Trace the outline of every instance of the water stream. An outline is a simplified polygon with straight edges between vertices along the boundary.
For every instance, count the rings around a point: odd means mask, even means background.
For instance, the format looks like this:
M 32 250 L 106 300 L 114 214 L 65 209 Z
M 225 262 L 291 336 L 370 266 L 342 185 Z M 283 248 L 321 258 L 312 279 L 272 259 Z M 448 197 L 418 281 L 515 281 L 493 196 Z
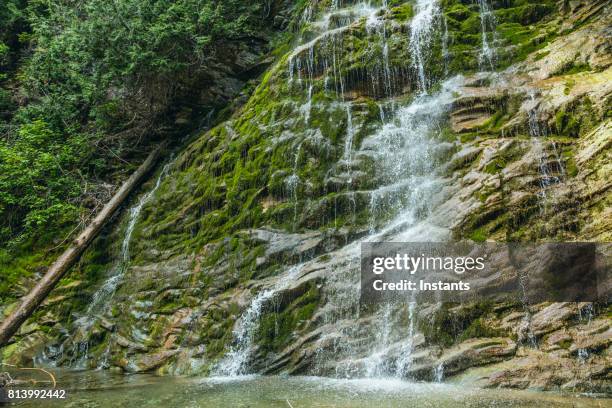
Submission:
M 539 102 L 537 100 L 534 92 L 529 92 L 528 122 L 529 126 L 529 133 L 534 144 L 535 152 L 538 157 L 538 169 L 540 174 L 539 183 L 540 188 L 538 194 L 540 201 L 541 212 L 544 213 L 548 210 L 549 198 L 549 190 L 551 186 L 561 183 L 565 175 L 565 167 L 562 162 L 555 142 L 546 140 L 548 133 L 547 128 L 541 124 L 538 111 Z M 546 149 L 550 148 L 550 152 Z M 550 165 L 553 163 L 554 167 Z
M 339 143 L 328 149 L 337 160 L 325 176 L 335 181 L 333 193 L 344 199 L 342 211 L 354 217 L 345 224 L 357 226 L 358 202 L 365 208 L 365 227 L 356 234 L 340 236 L 344 219 L 334 220 L 339 243 L 308 258 L 274 271 L 277 275 L 248 282 L 242 295 L 249 300 L 233 323 L 232 338 L 221 357 L 206 357 L 204 341 L 194 347 L 186 335 L 169 347 L 162 341 L 148 352 L 199 353 L 198 373 L 212 367 L 208 378 L 173 378 L 164 381 L 154 377 L 133 376 L 139 387 L 118 387 L 110 374 L 92 374 L 91 384 L 78 383 L 65 376 L 79 402 L 104 405 L 125 401 L 131 404 L 153 401 L 171 406 L 237 406 L 270 407 L 329 406 L 346 407 L 455 406 L 462 404 L 473 406 L 596 406 L 588 400 L 561 399 L 547 395 L 495 390 L 481 391 L 446 383 L 454 374 L 452 364 L 439 363 L 442 351 L 423 358 L 423 324 L 431 324 L 418 316 L 425 306 L 416 302 L 416 294 L 403 305 L 382 304 L 377 310 L 362 313 L 359 306 L 361 246 L 362 242 L 443 242 L 451 239 L 450 228 L 460 214 L 439 210 L 449 198 L 448 186 L 452 182 L 444 172 L 444 163 L 457 146 L 444 138 L 451 108 L 466 80 L 461 76 L 448 77 L 452 40 L 440 0 L 414 0 L 414 17 L 401 23 L 387 21 L 388 1 L 351 1 L 333 0 L 324 13 L 316 13 L 316 5 L 305 7 L 300 22 L 309 28 L 279 67 L 290 91 L 295 122 L 305 125 L 304 134 L 291 134 L 286 170 L 282 172 L 287 204 L 293 206 L 291 236 L 299 235 L 301 202 L 308 198 L 309 179 L 299 165 L 315 159 L 310 145 L 318 143 L 310 126 L 317 122 L 324 102 L 337 114 Z M 322 273 L 321 301 L 314 317 L 306 319 L 317 335 L 303 343 L 314 350 L 314 362 L 305 372 L 322 377 L 261 377 L 263 353 L 257 342 L 262 318 L 274 312 L 274 303 L 293 290 L 310 274 Z M 172 166 L 172 160 L 162 168 L 152 187 L 128 210 L 118 258 L 83 315 L 73 323 L 73 335 L 63 343 L 73 368 L 87 368 L 90 343 L 89 333 L 96 323 L 103 321 L 130 265 L 130 243 L 143 208 L 152 200 Z M 546 143 L 547 130 L 539 116 L 537 96 L 532 93 L 527 105 L 529 132 L 538 157 L 539 195 L 544 211 L 551 187 L 563 181 L 565 170 L 554 142 Z M 345 34 L 359 23 L 366 29 L 369 51 L 378 52 L 374 69 L 348 77 L 346 65 Z M 478 0 L 481 28 L 481 46 L 478 52 L 480 71 L 495 71 L 496 19 L 488 0 Z M 168 318 L 181 317 L 175 328 L 187 333 L 197 331 L 206 313 L 205 306 L 181 307 L 189 312 L 168 314 Z M 408 74 L 394 67 L 390 43 L 394 29 L 406 36 L 403 50 L 411 56 Z M 539 347 L 531 328 L 532 315 L 527 298 L 523 297 L 523 344 L 535 348 Z M 426 357 L 435 363 L 425 367 L 433 382 L 425 384 L 407 381 Z M 109 340 L 99 368 L 107 368 L 112 344 Z M 590 355 L 585 348 L 572 357 L 585 362 Z M 95 394 L 100 381 L 107 381 L 103 398 Z M 580 321 L 589 319 L 589 309 L 580 309 Z M 370 114 L 374 105 L 374 119 L 364 125 L 364 116 Z M 370 183 L 359 183 L 365 173 Z M 270 352 L 289 355 L 286 350 Z M 131 334 L 143 332 L 134 327 Z M 128 356 L 131 345 L 124 347 Z
M 140 197 L 137 203 L 129 209 L 127 223 L 121 243 L 119 256 L 109 275 L 99 288 L 93 294 L 89 305 L 84 315 L 78 318 L 73 324 L 73 335 L 62 344 L 59 353 L 63 354 L 66 347 L 70 347 L 70 366 L 78 368 L 86 368 L 90 343 L 89 338 L 89 332 L 98 319 L 106 313 L 110 307 L 111 301 L 122 281 L 130 263 L 130 245 L 133 233 L 143 207 L 153 198 L 162 181 L 167 174 L 172 164 L 172 159 L 161 170 L 152 188 Z M 100 366 L 105 369 L 107 356 L 110 351 L 110 342 Z
M 237 323 L 233 331 L 234 343 L 227 354 L 217 365 L 213 371 L 213 375 L 233 377 L 248 374 L 248 365 L 254 343 L 256 332 L 259 326 L 259 320 L 263 312 L 264 306 L 279 292 L 287 287 L 295 277 L 299 275 L 300 267 L 295 266 L 290 268 L 286 275 L 281 277 L 272 288 L 263 290 L 256 295 L 247 309 L 243 314 Z
M 330 331 L 336 357 L 345 356 L 344 366 L 338 365 L 337 374 L 344 377 L 359 370 L 362 376 L 374 377 L 389 376 L 404 377 L 412 362 L 413 342 L 416 331 L 416 302 L 411 302 L 407 310 L 408 330 L 402 333 L 397 330 L 397 318 L 403 318 L 388 307 L 381 309 L 377 327 L 371 330 L 375 338 L 370 341 L 377 347 L 357 347 L 351 340 L 361 329 L 357 314 L 359 253 L 361 241 L 398 241 L 414 239 L 429 240 L 447 239 L 448 232 L 433 218 L 433 211 L 443 198 L 438 195 L 445 181 L 437 174 L 436 156 L 442 147 L 435 137 L 463 78 L 458 77 L 445 81 L 439 90 L 429 94 L 430 80 L 427 74 L 427 64 L 435 30 L 442 29 L 439 6 L 436 0 L 419 0 L 416 5 L 416 14 L 410 24 L 410 50 L 413 57 L 413 69 L 418 80 L 416 97 L 405 104 L 394 104 L 388 113 L 379 105 L 383 123 L 379 129 L 356 145 L 351 102 L 344 101 L 347 119 L 343 158 L 351 182 L 352 162 L 364 155 L 375 158 L 377 164 L 376 175 L 381 181 L 380 186 L 370 192 L 371 234 L 332 253 L 325 290 L 329 293 L 322 319 L 327 323 L 344 329 Z M 236 324 L 234 331 L 234 344 L 215 370 L 214 375 L 236 376 L 250 373 L 253 343 L 263 308 L 280 291 L 288 287 L 299 276 L 299 272 L 313 262 L 293 266 L 287 273 L 280 276 L 272 288 L 260 290 Z M 312 89 L 312 79 L 316 61 L 324 61 L 323 65 L 333 72 L 334 82 L 340 84 L 338 97 L 343 101 L 344 83 L 338 74 L 336 47 L 326 48 L 331 54 L 315 55 L 315 47 L 322 41 L 334 44 L 340 44 L 345 26 L 333 26 L 306 44 L 298 46 L 289 59 L 289 82 L 297 81 L 307 93 L 308 105 Z M 371 6 L 363 4 L 351 6 L 346 10 L 335 8 L 330 13 L 354 14 L 358 18 L 365 18 L 372 30 L 384 33 L 378 37 L 384 44 L 386 37 Z M 392 361 L 388 359 L 389 349 L 399 346 L 401 358 Z M 318 26 L 328 28 L 329 15 L 325 15 Z M 441 366 L 437 377 L 442 378 L 444 370 Z M 323 362 L 327 359 L 323 350 L 320 355 Z M 303 79 L 309 82 L 305 86 L 299 82 Z M 354 19 L 346 19 L 346 23 L 351 23 Z M 327 341 L 325 333 L 321 342 Z
M 481 51 L 479 57 L 479 63 L 481 70 L 488 70 L 493 71 L 495 68 L 495 49 L 494 45 L 495 39 L 495 32 L 496 20 L 487 0 L 478 0 L 480 12 L 481 28 Z
M 416 5 L 416 13 L 411 21 L 410 30 L 410 47 L 413 60 L 413 66 L 417 74 L 418 82 L 418 90 L 423 93 L 427 91 L 429 84 L 426 71 L 426 54 L 431 44 L 433 37 L 433 33 L 437 27 L 436 20 L 440 15 L 440 9 L 437 1 L 433 0 L 417 0 Z
M 167 174 L 172 162 L 170 162 L 163 167 L 155 182 L 153 188 L 142 196 L 140 198 L 136 205 L 129 209 L 127 226 L 123 237 L 119 259 L 116 266 L 110 276 L 94 294 L 90 305 L 87 310 L 87 315 L 90 316 L 104 312 L 104 308 L 108 307 L 109 301 L 115 293 L 122 280 L 130 262 L 130 244 L 133 232 L 138 220 L 143 207 L 152 199 L 160 186 L 163 179 Z

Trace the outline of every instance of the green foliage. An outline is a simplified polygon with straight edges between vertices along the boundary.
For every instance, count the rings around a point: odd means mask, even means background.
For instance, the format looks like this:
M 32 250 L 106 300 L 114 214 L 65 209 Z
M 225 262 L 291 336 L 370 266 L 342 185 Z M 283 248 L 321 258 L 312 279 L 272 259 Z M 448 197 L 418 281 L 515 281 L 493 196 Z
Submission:
M 502 330 L 489 327 L 482 318 L 478 318 L 471 323 L 461 334 L 459 337 L 459 341 L 463 341 L 472 338 L 486 338 L 497 337 L 506 335 L 506 333 Z
M 226 1 L 204 0 L 123 0 L 119 1 L 89 0 L 75 4 L 61 2 L 49 6 L 47 1 L 32 0 L 29 7 L 32 12 L 31 22 L 36 40 L 37 51 L 34 66 L 41 65 L 52 68 L 51 64 L 64 57 L 63 63 L 54 70 L 32 75 L 38 83 L 59 78 L 65 78 L 67 65 L 76 68 L 77 73 L 102 82 L 123 79 L 128 76 L 135 80 L 146 80 L 149 75 L 171 74 L 175 75 L 190 65 L 202 61 L 210 51 L 211 43 L 222 38 L 228 40 L 248 32 L 248 24 L 253 12 L 257 10 L 259 4 L 235 0 Z M 53 27 L 64 27 L 59 31 Z M 95 70 L 89 75 L 89 69 Z
M 0 213 L 5 220 L 1 231 L 1 236 L 10 236 L 22 226 L 27 232 L 48 226 L 50 222 L 61 226 L 63 222 L 69 222 L 76 216 L 76 207 L 74 201 L 80 193 L 77 175 L 70 173 L 68 169 L 77 168 L 86 151 L 83 147 L 87 146 L 83 138 L 76 135 L 67 140 L 51 129 L 47 123 L 41 120 L 36 120 L 20 126 L 17 137 L 11 144 L 0 140 Z
M 405 3 L 401 5 L 390 9 L 394 19 L 402 22 L 406 21 L 410 19 L 414 16 L 414 9 L 412 3 Z
M 173 100 L 201 73 L 207 70 L 207 61 L 216 51 L 219 41 L 228 42 L 253 32 L 263 22 L 259 11 L 264 1 L 224 0 L 86 0 L 77 2 L 66 0 L 10 0 L 0 8 L 0 163 L 0 245 L 22 241 L 38 234 L 41 228 L 58 230 L 66 223 L 75 224 L 87 194 L 92 194 L 91 184 L 102 178 L 114 183 L 115 172 L 126 168 L 124 159 L 142 155 L 151 136 L 150 129 L 156 121 L 164 120 L 165 111 L 172 108 Z M 21 106 L 14 103 L 18 93 Z M 139 142 L 145 145 L 135 150 Z

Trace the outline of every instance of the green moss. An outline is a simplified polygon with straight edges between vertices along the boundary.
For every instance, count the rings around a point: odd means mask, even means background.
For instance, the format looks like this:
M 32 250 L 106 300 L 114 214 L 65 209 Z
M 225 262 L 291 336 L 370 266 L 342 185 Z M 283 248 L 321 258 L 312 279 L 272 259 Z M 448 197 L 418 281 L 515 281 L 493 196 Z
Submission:
M 419 329 L 424 335 L 428 343 L 448 347 L 459 341 L 472 337 L 494 337 L 502 334 L 502 332 L 485 327 L 483 317 L 491 313 L 492 307 L 491 303 L 487 302 L 478 302 L 459 306 L 449 303 L 444 303 L 440 307 L 433 315 L 428 318 L 418 322 Z
M 514 23 L 526 26 L 536 23 L 549 14 L 555 9 L 555 5 L 553 1 L 549 1 L 547 2 L 543 2 L 527 4 L 511 8 L 502 8 L 495 10 L 495 15 L 498 21 L 502 21 L 508 23 Z
M 591 101 L 587 96 L 579 101 L 575 101 L 571 104 L 564 107 L 555 113 L 555 124 L 557 133 L 562 136 L 577 137 L 589 131 L 598 121 L 599 114 L 595 110 Z
M 414 12 L 413 5 L 407 2 L 399 6 L 393 7 L 391 10 L 391 14 L 393 19 L 400 22 L 405 22 L 409 20 L 414 16 Z
M 454 133 L 450 127 L 445 127 L 438 133 L 438 137 L 441 141 L 448 142 L 455 142 L 459 136 L 455 133 Z
M 569 95 L 571 91 L 572 88 L 576 85 L 576 81 L 572 80 L 569 80 L 565 82 L 564 93 L 565 95 Z
M 500 152 L 484 167 L 483 172 L 490 174 L 496 174 L 500 172 L 509 164 L 518 159 L 522 155 L 524 151 L 518 143 L 513 143 L 511 146 Z
M 552 73 L 553 76 L 569 75 L 573 75 L 578 73 L 592 71 L 592 69 L 588 62 L 579 62 L 572 60 L 563 65 L 557 70 Z
M 472 338 L 477 338 L 500 337 L 506 335 L 505 331 L 499 329 L 495 329 L 485 324 L 484 318 L 479 318 L 471 322 L 471 323 L 461 334 L 458 340 L 463 341 Z
M 467 34 L 479 34 L 481 31 L 481 21 L 480 16 L 476 13 L 471 13 L 468 18 L 461 22 L 460 28 L 462 33 Z
M 296 298 L 282 310 L 271 313 L 267 313 L 262 316 L 256 338 L 258 343 L 265 351 L 280 351 L 294 338 L 295 332 L 304 327 L 313 315 L 317 307 L 320 300 L 320 294 L 316 284 L 311 283 L 306 291 L 300 296 Z
M 447 17 L 460 22 L 465 20 L 471 16 L 472 14 L 471 10 L 467 6 L 459 2 L 450 6 L 446 5 L 445 13 Z
M 470 239 L 475 242 L 485 242 L 487 238 L 487 233 L 485 228 L 481 227 L 476 229 L 469 234 L 469 239 Z
M 575 177 L 578 173 L 578 169 L 575 161 L 573 152 L 571 148 L 568 148 L 563 151 L 562 155 L 565 168 L 566 175 L 570 177 Z
M 478 137 L 478 133 L 476 132 L 465 132 L 467 133 L 463 133 L 458 137 L 460 137 L 460 141 L 465 144 L 470 142 L 474 140 Z
M 538 61 L 544 58 L 550 54 L 550 51 L 544 51 L 537 53 L 534 58 L 535 61 Z

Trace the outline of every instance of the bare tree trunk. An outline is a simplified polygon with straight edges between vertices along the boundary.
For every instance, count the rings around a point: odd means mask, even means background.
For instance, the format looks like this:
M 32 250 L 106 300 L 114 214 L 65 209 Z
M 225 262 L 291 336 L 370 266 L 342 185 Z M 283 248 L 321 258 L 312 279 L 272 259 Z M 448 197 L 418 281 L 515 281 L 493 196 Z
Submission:
M 112 198 L 73 242 L 71 246 L 54 262 L 43 277 L 27 295 L 23 297 L 20 304 L 0 325 L 0 346 L 6 345 L 13 334 L 17 332 L 21 325 L 44 300 L 64 274 L 79 258 L 88 245 L 98 234 L 104 225 L 146 174 L 151 170 L 157 161 L 163 145 L 152 151 L 143 163 L 124 183 Z

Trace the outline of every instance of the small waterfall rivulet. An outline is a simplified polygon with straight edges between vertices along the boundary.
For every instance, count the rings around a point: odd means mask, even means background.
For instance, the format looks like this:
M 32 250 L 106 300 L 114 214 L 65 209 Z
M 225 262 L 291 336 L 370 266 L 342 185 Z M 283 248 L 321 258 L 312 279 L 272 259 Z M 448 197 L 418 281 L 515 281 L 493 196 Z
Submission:
M 307 104 L 300 111 L 306 122 L 314 105 L 312 94 L 321 91 L 334 93 L 346 113 L 346 128 L 342 161 L 348 187 L 353 183 L 353 163 L 358 163 L 365 157 L 373 158 L 377 165 L 372 176 L 379 180 L 379 187 L 369 191 L 370 235 L 330 254 L 331 259 L 322 266 L 315 260 L 299 264 L 280 274 L 276 284 L 259 292 L 234 326 L 232 347 L 213 371 L 213 375 L 234 376 L 253 373 L 254 342 L 263 310 L 278 293 L 290 287 L 303 271 L 321 268 L 326 270 L 326 305 L 321 314 L 323 325 L 321 338 L 318 343 L 328 345 L 317 353 L 318 365 L 323 366 L 333 353 L 336 376 L 405 377 L 412 364 L 417 331 L 417 305 L 413 300 L 402 310 L 386 305 L 370 317 L 360 317 L 358 308 L 360 241 L 376 241 L 445 240 L 449 238 L 446 220 L 440 219 L 435 213 L 437 206 L 444 201 L 444 178 L 438 175 L 438 155 L 451 147 L 436 138 L 455 93 L 463 79 L 458 77 L 444 81 L 436 92 L 429 91 L 435 80 L 429 75 L 428 68 L 434 43 L 448 41 L 437 0 L 418 0 L 415 6 L 415 15 L 409 23 L 408 45 L 413 61 L 409 77 L 414 79 L 415 96 L 404 104 L 393 100 L 378 105 L 382 123 L 378 129 L 357 142 L 352 102 L 344 97 L 347 85 L 341 68 L 343 34 L 353 22 L 364 19 L 368 31 L 375 34 L 380 43 L 375 45 L 380 53 L 380 69 L 371 75 L 371 89 L 379 95 L 390 97 L 399 75 L 389 64 L 387 37 L 382 19 L 385 9 L 373 7 L 368 1 L 345 6 L 337 4 L 319 20 L 310 24 L 320 30 L 315 37 L 297 46 L 288 58 L 287 84 L 303 91 Z M 361 337 L 366 327 L 373 337 L 366 342 L 352 340 Z M 434 377 L 441 382 L 445 367 L 439 366 Z M 286 183 L 293 191 L 296 175 L 290 174 Z M 318 89 L 317 77 L 324 77 L 324 89 Z M 354 192 L 348 191 L 348 196 L 354 198 Z
M 292 174 L 286 179 L 285 184 L 286 182 L 288 192 L 292 199 L 294 203 L 293 230 L 295 228 L 297 217 L 297 212 L 298 190 L 300 181 L 300 177 L 297 173 L 299 160 L 302 144 L 300 143 L 297 147 L 295 154 Z
M 130 261 L 130 244 L 133 232 L 143 207 L 151 200 L 157 190 L 160 186 L 163 179 L 169 171 L 170 163 L 165 165 L 156 180 L 152 189 L 141 197 L 136 205 L 129 209 L 128 216 L 128 223 L 124 235 L 121 246 L 120 258 L 112 274 L 94 294 L 92 297 L 92 301 L 87 311 L 87 315 L 93 315 L 101 313 L 108 307 L 108 303 L 116 291 L 122 280 Z
M 121 284 L 130 262 L 130 245 L 133 233 L 143 208 L 154 196 L 171 167 L 173 159 L 163 166 L 152 188 L 141 196 L 136 204 L 129 209 L 127 223 L 121 243 L 119 256 L 107 278 L 92 296 L 91 301 L 84 315 L 78 318 L 73 324 L 74 328 L 73 335 L 62 344 L 58 354 L 63 354 L 66 346 L 71 347 L 70 354 L 70 365 L 79 368 L 84 368 L 88 358 L 89 344 L 89 331 L 100 317 L 110 309 L 110 302 Z M 110 342 L 105 355 L 110 351 Z M 100 365 L 104 368 L 105 358 Z
M 538 160 L 538 168 L 540 175 L 539 189 L 538 196 L 540 199 L 540 208 L 544 214 L 547 210 L 549 188 L 554 185 L 561 183 L 565 175 L 565 167 L 562 162 L 555 142 L 551 140 L 546 143 L 546 137 L 548 134 L 547 128 L 541 124 L 538 114 L 538 107 L 539 103 L 536 99 L 535 93 L 533 91 L 529 93 L 528 121 L 529 127 L 529 133 L 532 139 Z M 552 162 L 555 166 L 550 166 Z
M 289 270 L 285 276 L 278 280 L 276 284 L 272 288 L 263 290 L 257 294 L 246 311 L 241 317 L 236 325 L 233 332 L 235 343 L 227 354 L 217 365 L 213 371 L 213 375 L 234 377 L 240 375 L 248 374 L 248 365 L 254 343 L 254 336 L 259 324 L 259 320 L 264 310 L 265 305 L 280 291 L 286 288 L 299 273 L 300 269 L 299 266 L 294 266 Z
M 482 38 L 481 43 L 481 51 L 479 57 L 479 64 L 482 70 L 494 70 L 495 64 L 495 46 L 494 44 L 496 39 L 495 32 L 496 20 L 487 0 L 478 0 L 480 10 L 481 30 L 481 34 Z
M 413 66 L 417 74 L 419 91 L 426 92 L 429 85 L 429 80 L 426 75 L 426 65 L 425 56 L 433 38 L 432 32 L 436 29 L 435 19 L 439 17 L 440 11 L 439 7 L 436 1 L 426 0 L 418 0 L 416 4 L 416 13 L 411 22 L 410 29 L 410 47 L 413 60 Z

